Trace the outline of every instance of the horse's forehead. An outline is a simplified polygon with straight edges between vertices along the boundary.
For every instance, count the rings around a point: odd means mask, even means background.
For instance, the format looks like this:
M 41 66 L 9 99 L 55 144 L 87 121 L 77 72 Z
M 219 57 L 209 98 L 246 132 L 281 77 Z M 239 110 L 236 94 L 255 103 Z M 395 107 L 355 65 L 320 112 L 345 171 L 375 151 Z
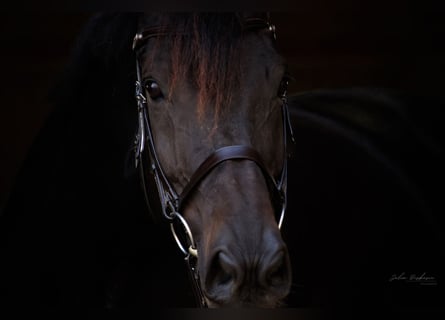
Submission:
M 241 65 L 248 68 L 252 65 L 258 67 L 262 65 L 266 66 L 274 65 L 280 67 L 285 66 L 285 59 L 278 53 L 273 45 L 269 35 L 254 31 L 248 33 L 243 36 L 238 48 Z M 142 53 L 142 59 L 154 59 L 155 64 L 152 66 L 158 66 L 166 68 L 171 62 L 171 58 L 168 53 L 171 48 L 171 37 L 161 37 L 154 41 L 148 41 Z

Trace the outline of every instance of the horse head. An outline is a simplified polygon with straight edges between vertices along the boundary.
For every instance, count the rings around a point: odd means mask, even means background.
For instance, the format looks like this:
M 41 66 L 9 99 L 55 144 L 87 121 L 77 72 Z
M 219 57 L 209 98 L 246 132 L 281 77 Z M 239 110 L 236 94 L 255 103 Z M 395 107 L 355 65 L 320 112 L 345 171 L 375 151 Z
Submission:
M 175 14 L 171 15 L 145 15 L 140 21 L 133 45 L 136 54 L 138 79 L 136 93 L 139 110 L 139 129 L 136 143 L 137 165 L 146 169 L 143 178 L 153 182 L 148 191 L 151 197 L 156 194 L 162 213 L 172 224 L 173 233 L 190 264 L 204 303 L 211 307 L 230 306 L 251 306 L 276 307 L 289 292 L 291 281 L 290 261 L 287 249 L 279 230 L 285 205 L 287 111 L 285 98 L 287 81 L 286 66 L 282 57 L 277 52 L 274 44 L 275 30 L 266 18 L 235 14 Z M 185 230 L 184 240 L 180 237 L 181 229 Z

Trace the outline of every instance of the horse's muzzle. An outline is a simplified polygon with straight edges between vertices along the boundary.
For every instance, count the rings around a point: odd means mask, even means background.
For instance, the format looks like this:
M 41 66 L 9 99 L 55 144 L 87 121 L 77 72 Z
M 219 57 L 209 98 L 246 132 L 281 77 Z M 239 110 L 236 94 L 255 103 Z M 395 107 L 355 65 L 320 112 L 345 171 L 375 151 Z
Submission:
M 287 249 L 278 232 L 277 233 L 258 242 L 256 247 L 251 246 L 251 250 L 234 250 L 232 246 L 221 243 L 215 245 L 216 250 L 211 254 L 207 272 L 202 280 L 204 292 L 208 301 L 209 306 L 218 307 L 278 307 L 283 299 L 289 293 L 291 281 L 291 270 Z

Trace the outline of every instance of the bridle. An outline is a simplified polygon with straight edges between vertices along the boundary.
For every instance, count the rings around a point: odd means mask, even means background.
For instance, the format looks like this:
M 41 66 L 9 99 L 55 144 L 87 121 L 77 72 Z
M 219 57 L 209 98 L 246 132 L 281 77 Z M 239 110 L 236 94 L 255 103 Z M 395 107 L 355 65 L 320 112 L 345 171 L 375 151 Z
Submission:
M 151 127 L 147 99 L 142 84 L 141 71 L 139 58 L 136 54 L 136 71 L 137 75 L 135 96 L 138 109 L 138 128 L 135 141 L 135 165 L 140 169 L 141 183 L 148 207 L 153 213 L 152 206 L 154 202 L 153 194 L 147 191 L 156 188 L 158 196 L 158 202 L 163 217 L 169 222 L 172 234 L 179 248 L 183 253 L 198 303 L 202 307 L 207 307 L 206 302 L 200 284 L 197 266 L 198 252 L 190 227 L 184 217 L 180 214 L 185 203 L 201 181 L 218 165 L 229 160 L 246 160 L 254 162 L 261 170 L 269 186 L 273 202 L 277 205 L 279 212 L 278 227 L 281 228 L 285 213 L 287 201 L 287 131 L 293 140 L 293 134 L 288 111 L 286 92 L 281 96 L 282 101 L 283 135 L 284 144 L 283 165 L 280 176 L 277 181 L 266 167 L 258 151 L 247 145 L 232 145 L 219 148 L 208 156 L 191 176 L 188 183 L 180 194 L 175 190 L 163 170 L 156 150 Z M 168 35 L 169 28 L 165 26 L 159 26 L 144 29 L 135 35 L 133 43 L 133 49 L 137 54 L 138 49 L 151 38 Z M 250 18 L 245 20 L 244 29 L 266 29 L 270 31 L 274 39 L 276 38 L 274 25 L 261 18 Z M 177 231 L 175 224 L 182 226 L 182 240 Z M 146 162 L 150 164 L 149 175 L 145 167 Z

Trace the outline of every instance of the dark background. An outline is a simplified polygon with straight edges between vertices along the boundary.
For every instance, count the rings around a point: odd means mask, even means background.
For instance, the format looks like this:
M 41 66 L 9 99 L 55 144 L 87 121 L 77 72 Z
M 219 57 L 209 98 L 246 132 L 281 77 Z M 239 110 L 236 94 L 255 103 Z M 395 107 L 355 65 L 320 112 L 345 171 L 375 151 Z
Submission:
M 421 7 L 408 7 L 404 5 L 389 4 L 385 7 L 359 4 L 355 6 L 340 6 L 328 5 L 310 9 L 303 7 L 299 10 L 288 13 L 272 13 L 272 21 L 276 24 L 279 50 L 286 58 L 295 81 L 291 85 L 291 92 L 303 92 L 322 89 L 360 87 L 380 87 L 427 97 L 445 98 L 443 74 L 445 70 L 444 53 L 445 26 L 444 11 L 437 6 L 427 6 L 424 2 Z M 47 103 L 47 94 L 54 85 L 68 60 L 78 33 L 91 14 L 87 13 L 52 13 L 41 13 L 2 14 L 0 18 L 1 32 L 1 93 L 2 103 L 0 110 L 0 206 L 4 204 L 14 184 L 14 180 L 32 142 L 53 107 Z M 420 116 L 430 113 L 429 104 L 422 104 L 417 109 Z M 420 174 L 424 168 L 419 167 Z

